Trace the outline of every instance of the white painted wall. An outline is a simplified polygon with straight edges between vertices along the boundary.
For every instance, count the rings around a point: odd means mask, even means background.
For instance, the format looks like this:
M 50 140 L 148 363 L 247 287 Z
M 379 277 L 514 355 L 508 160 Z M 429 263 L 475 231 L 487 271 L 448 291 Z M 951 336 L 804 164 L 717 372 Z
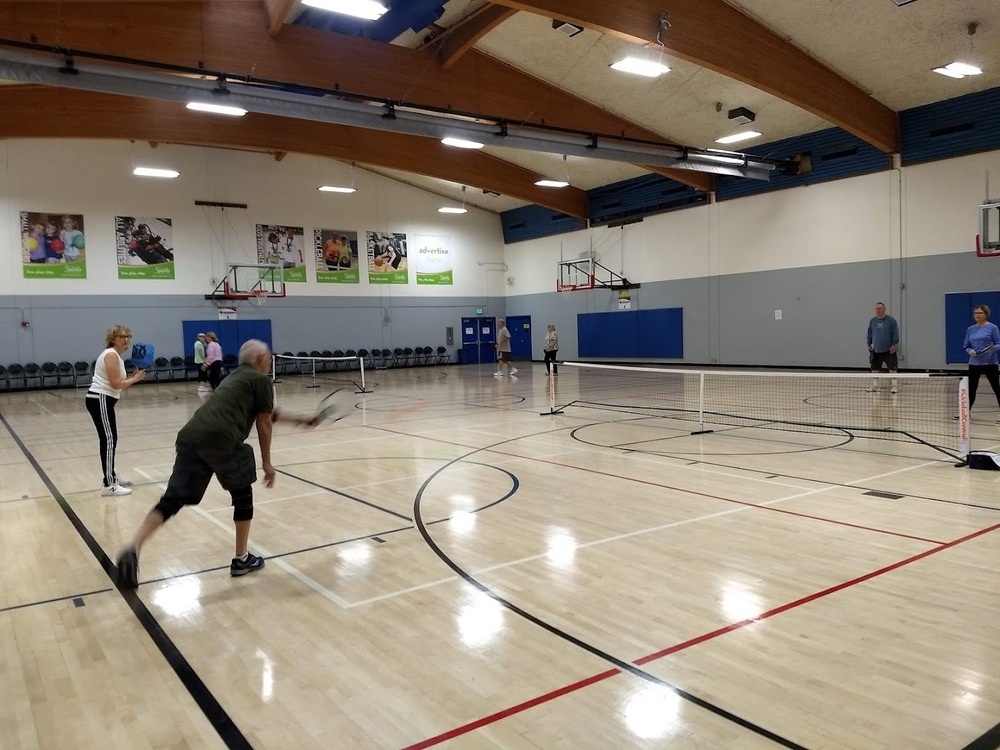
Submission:
M 450 236 L 455 278 L 454 286 L 417 286 L 411 264 L 409 285 L 369 285 L 363 257 L 361 284 L 318 284 L 308 256 L 307 284 L 288 284 L 289 296 L 339 296 L 450 297 L 503 295 L 504 279 L 486 273 L 485 263 L 503 263 L 502 234 L 498 215 L 474 208 L 460 216 L 437 214 L 438 207 L 455 202 L 357 168 L 352 172 L 357 194 L 343 195 L 317 192 L 318 185 L 351 183 L 351 167 L 340 162 L 290 154 L 281 162 L 265 154 L 164 144 L 154 149 L 144 142 L 61 140 L 0 140 L 0 295 L 209 294 L 229 263 L 256 263 L 255 223 L 303 226 L 310 241 L 313 227 L 357 230 L 362 252 L 365 230 Z M 87 279 L 23 279 L 18 218 L 21 211 L 48 211 L 84 214 L 88 256 Z M 173 220 L 177 279 L 167 281 L 117 279 L 113 216 L 117 215 L 169 217 Z M 132 164 L 176 169 L 182 175 L 173 181 L 133 177 Z M 248 211 L 195 207 L 195 199 L 248 204 Z

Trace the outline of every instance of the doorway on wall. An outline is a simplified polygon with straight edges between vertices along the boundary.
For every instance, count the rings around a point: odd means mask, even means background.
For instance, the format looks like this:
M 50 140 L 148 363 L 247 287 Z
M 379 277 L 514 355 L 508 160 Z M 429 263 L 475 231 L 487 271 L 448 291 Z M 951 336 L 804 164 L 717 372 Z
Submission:
M 531 326 L 531 316 L 509 316 L 506 321 L 507 327 L 511 337 L 511 359 L 530 361 L 532 357 Z

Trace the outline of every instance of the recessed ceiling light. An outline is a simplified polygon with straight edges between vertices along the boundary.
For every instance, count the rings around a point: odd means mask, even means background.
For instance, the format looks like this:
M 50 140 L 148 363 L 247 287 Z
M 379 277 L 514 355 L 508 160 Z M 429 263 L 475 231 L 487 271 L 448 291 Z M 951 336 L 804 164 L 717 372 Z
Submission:
M 380 3 L 369 0 L 302 0 L 303 4 L 323 10 L 347 15 L 368 20 L 376 20 L 386 13 L 388 9 Z
M 451 137 L 446 137 L 441 140 L 442 144 L 454 147 L 468 149 L 479 149 L 484 147 L 484 144 L 479 142 Z
M 541 179 L 534 183 L 536 186 L 561 188 L 569 185 L 569 182 L 559 180 Z
M 957 62 L 952 62 L 945 66 L 932 69 L 935 72 L 953 78 L 960 79 L 969 76 L 980 75 L 983 71 L 979 68 L 965 63 Z
M 760 137 L 762 134 L 756 131 L 745 131 L 743 132 L 734 134 L 717 139 L 715 142 L 722 144 L 729 144 Z
M 467 209 L 459 207 L 446 207 L 448 206 L 437 209 L 439 213 L 450 214 L 463 214 L 467 212 Z
M 133 174 L 137 176 L 164 178 L 175 178 L 179 176 L 179 172 L 174 170 L 166 169 L 143 167 L 135 167 L 133 170 Z
M 323 185 L 318 188 L 318 190 L 323 192 L 342 193 L 355 193 L 356 189 L 353 187 L 345 187 L 337 186 Z
M 247 114 L 247 110 L 239 107 L 230 106 L 201 102 L 193 101 L 186 105 L 187 109 L 192 110 L 232 116 L 237 116 L 241 117 Z
M 667 72 L 671 69 L 662 63 L 632 56 L 628 56 L 610 65 L 611 68 L 619 71 L 647 77 L 657 77 Z

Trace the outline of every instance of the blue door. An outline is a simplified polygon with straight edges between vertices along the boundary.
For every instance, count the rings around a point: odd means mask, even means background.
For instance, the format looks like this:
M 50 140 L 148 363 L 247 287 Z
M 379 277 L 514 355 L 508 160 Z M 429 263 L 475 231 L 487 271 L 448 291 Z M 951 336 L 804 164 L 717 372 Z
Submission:
M 511 355 L 513 359 L 528 360 L 532 360 L 531 323 L 531 316 L 510 316 L 506 321 L 511 337 Z
M 476 319 L 478 323 L 478 331 L 480 347 L 480 358 L 478 362 L 492 364 L 496 361 L 496 351 L 495 347 L 496 337 L 496 318 L 492 317 L 481 317 Z

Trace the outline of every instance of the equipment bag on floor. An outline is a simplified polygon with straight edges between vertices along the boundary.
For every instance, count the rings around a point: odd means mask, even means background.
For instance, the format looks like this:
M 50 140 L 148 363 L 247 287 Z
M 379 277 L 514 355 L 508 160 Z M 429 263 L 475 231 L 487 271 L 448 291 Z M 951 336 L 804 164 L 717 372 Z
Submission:
M 989 451 L 971 451 L 967 457 L 967 464 L 970 469 L 993 470 L 1000 470 L 1000 454 Z

